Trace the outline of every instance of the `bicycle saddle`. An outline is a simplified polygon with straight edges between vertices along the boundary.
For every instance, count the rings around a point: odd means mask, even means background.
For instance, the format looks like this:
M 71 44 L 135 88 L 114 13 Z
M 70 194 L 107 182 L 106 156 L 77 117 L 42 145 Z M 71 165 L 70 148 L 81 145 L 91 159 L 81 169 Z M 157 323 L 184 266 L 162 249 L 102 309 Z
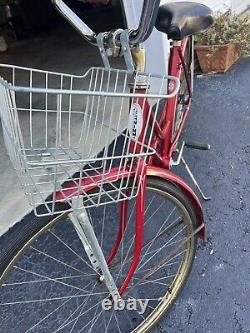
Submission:
M 170 3 L 160 6 L 155 26 L 158 30 L 164 33 L 168 34 L 169 38 L 177 41 L 181 40 L 185 37 L 198 33 L 205 30 L 211 26 L 213 22 L 212 10 L 206 6 L 201 4 L 190 2 L 173 2 L 175 3 Z

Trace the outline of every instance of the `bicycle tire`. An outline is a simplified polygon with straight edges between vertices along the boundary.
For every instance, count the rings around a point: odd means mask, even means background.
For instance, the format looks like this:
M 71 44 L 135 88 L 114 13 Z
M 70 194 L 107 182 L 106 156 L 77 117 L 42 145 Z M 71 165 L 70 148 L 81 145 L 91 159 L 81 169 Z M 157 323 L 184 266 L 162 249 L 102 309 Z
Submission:
M 161 302 L 149 318 L 135 328 L 132 332 L 148 332 L 170 308 L 176 299 L 185 284 L 191 270 L 196 250 L 197 237 L 193 233 L 197 227 L 197 223 L 194 210 L 192 205 L 178 186 L 173 185 L 165 180 L 155 177 L 147 177 L 147 189 L 152 190 L 167 198 L 171 198 L 183 209 L 183 213 L 188 221 L 188 231 L 191 236 L 190 240 L 188 240 L 189 246 L 188 251 L 188 256 L 184 266 L 178 269 L 178 273 L 180 269 L 181 280 L 175 280 L 179 283 L 176 289 L 172 288 L 172 292 L 166 291 L 166 296 L 164 294 Z M 39 218 L 35 217 L 32 219 L 27 217 L 21 222 L 17 224 L 5 235 L 1 239 L 1 246 L 2 250 L 0 254 L 0 287 L 4 283 L 9 274 L 19 258 L 24 254 L 28 247 L 38 240 L 41 235 L 62 220 L 65 216 L 65 213 L 56 217 L 45 217 Z

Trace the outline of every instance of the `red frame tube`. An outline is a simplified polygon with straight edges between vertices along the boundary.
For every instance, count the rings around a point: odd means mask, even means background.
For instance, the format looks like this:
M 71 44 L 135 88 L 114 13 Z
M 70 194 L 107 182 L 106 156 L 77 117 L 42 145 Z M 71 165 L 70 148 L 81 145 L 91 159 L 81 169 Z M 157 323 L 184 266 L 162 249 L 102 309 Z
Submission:
M 120 220 L 119 227 L 116 240 L 114 245 L 111 251 L 111 253 L 108 259 L 107 258 L 107 263 L 109 266 L 116 255 L 118 251 L 126 229 L 127 223 L 128 206 L 129 202 L 128 200 L 127 200 L 120 203 Z
M 119 291 L 121 295 L 123 294 L 131 280 L 138 266 L 141 254 L 143 243 L 144 218 L 145 200 L 146 190 L 145 192 L 146 184 L 146 175 L 145 168 L 142 166 L 143 173 L 138 195 L 136 199 L 136 219 L 135 242 L 133 258 L 129 269 L 126 278 L 123 283 Z

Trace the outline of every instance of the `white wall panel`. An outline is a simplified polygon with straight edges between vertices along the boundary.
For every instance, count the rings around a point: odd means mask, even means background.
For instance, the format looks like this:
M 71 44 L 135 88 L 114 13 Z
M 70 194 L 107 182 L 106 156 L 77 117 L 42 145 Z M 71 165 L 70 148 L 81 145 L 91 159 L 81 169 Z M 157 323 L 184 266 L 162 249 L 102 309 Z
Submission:
M 246 9 L 250 9 L 250 0 L 231 0 L 232 2 L 232 6 L 233 10 L 235 10 L 237 12 L 242 12 L 246 10 Z
M 146 71 L 157 74 L 167 74 L 168 63 L 169 53 L 168 40 L 166 35 L 161 33 L 155 29 L 149 39 L 145 42 L 146 54 L 147 54 L 146 61 Z M 132 29 L 138 27 L 141 12 L 142 8 L 143 0 L 123 0 L 123 4 L 126 16 L 128 27 Z
M 220 1 L 212 0 L 192 0 L 192 2 L 202 3 L 202 4 L 206 5 L 211 8 L 211 9 L 215 11 L 220 10 L 224 10 L 228 8 L 231 8 L 231 1 L 233 0 L 218 0 Z M 162 3 L 175 2 L 180 2 L 184 0 L 162 0 Z

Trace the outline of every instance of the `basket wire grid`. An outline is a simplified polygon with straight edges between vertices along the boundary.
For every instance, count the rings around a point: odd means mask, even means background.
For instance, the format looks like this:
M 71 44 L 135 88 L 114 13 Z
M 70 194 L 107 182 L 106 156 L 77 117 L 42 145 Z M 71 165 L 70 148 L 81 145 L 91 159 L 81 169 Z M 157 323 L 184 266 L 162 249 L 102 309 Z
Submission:
M 130 199 L 137 196 L 143 170 L 149 156 L 156 152 L 150 146 L 155 121 L 159 110 L 160 101 L 173 97 L 179 90 L 179 81 L 173 77 L 136 73 L 118 69 L 90 68 L 83 76 L 79 76 L 38 70 L 8 65 L 0 65 L 0 111 L 5 142 L 8 153 L 30 203 L 34 207 L 36 215 L 51 215 L 82 207 L 83 201 L 86 208 Z M 138 93 L 135 82 L 147 80 L 146 88 Z M 170 79 L 175 82 L 175 88 L 173 93 L 166 95 Z M 142 110 L 147 103 L 149 110 L 147 118 L 143 120 Z M 150 118 L 150 112 L 153 112 L 153 122 Z M 60 205 L 59 202 L 66 202 L 68 205 Z M 145 134 L 141 136 L 142 126 Z M 116 176 L 112 171 L 116 168 Z

